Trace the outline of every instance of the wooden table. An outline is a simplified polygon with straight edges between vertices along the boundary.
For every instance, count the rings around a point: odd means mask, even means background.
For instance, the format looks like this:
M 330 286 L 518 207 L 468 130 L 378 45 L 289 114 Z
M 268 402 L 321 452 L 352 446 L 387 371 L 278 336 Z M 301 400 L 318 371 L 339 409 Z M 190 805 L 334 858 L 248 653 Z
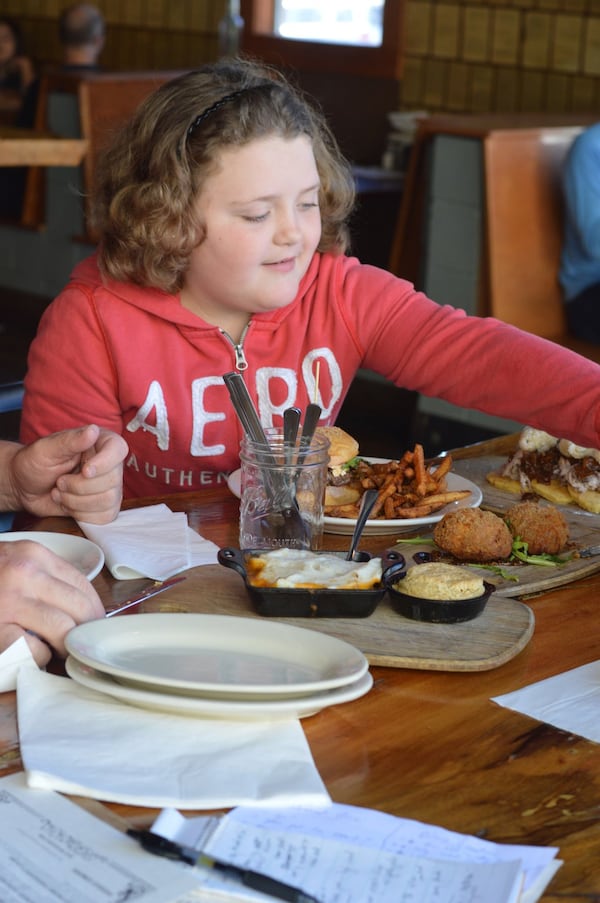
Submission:
M 84 139 L 62 138 L 29 129 L 21 129 L 2 127 L 0 131 L 0 166 L 75 166 L 81 163 L 86 151 L 88 142 Z
M 501 842 L 558 846 L 564 863 L 543 898 L 546 903 L 598 903 L 600 896 L 600 746 L 496 705 L 490 698 L 600 658 L 599 574 L 528 601 L 536 616 L 535 634 L 526 649 L 502 667 L 479 673 L 451 673 L 372 667 L 374 688 L 357 701 L 326 709 L 302 722 L 317 767 L 334 801 L 373 808 Z M 237 544 L 237 501 L 225 488 L 148 500 L 139 504 L 166 501 L 173 510 L 187 510 L 192 527 L 221 546 Z M 238 593 L 243 585 L 238 575 L 217 565 L 191 571 L 186 581 L 143 605 L 142 611 L 178 610 L 195 611 L 205 585 L 219 586 L 221 594 Z M 0 695 L 0 775 L 21 769 L 15 715 L 15 693 Z M 122 818 L 138 826 L 148 826 L 156 814 L 155 810 L 89 803 L 91 810 L 113 820 Z M 93 581 L 107 604 L 131 591 L 131 584 L 117 584 L 105 570 Z M 77 533 L 75 525 L 65 519 L 47 519 L 23 527 Z M 481 450 L 498 452 L 502 446 L 485 444 L 462 451 L 461 456 L 475 456 Z M 389 546 L 389 537 L 370 538 L 368 548 L 375 550 Z M 327 536 L 328 548 L 345 547 L 347 537 Z

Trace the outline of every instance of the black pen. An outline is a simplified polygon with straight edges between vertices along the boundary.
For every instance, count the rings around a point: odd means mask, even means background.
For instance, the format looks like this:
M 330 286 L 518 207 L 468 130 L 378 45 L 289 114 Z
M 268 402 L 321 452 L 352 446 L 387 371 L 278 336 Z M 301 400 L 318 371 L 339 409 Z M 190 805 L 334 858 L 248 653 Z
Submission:
M 196 850 L 192 847 L 181 845 L 149 830 L 128 829 L 127 834 L 139 842 L 144 849 L 156 855 L 194 865 L 205 865 L 216 870 L 248 887 L 281 900 L 288 901 L 292 903 L 320 903 L 317 899 L 301 890 L 263 874 L 216 860 Z

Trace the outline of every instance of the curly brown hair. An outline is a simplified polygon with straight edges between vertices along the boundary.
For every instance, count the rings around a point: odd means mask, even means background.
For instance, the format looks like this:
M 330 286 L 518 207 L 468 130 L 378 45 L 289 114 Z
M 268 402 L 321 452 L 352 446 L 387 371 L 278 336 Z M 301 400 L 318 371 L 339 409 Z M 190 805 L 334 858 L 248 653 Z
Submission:
M 181 289 L 192 250 L 202 242 L 206 232 L 196 213 L 195 202 L 206 178 L 217 170 L 220 151 L 226 147 L 242 146 L 256 139 L 274 135 L 288 139 L 303 135 L 310 137 L 320 178 L 321 239 L 318 250 L 342 253 L 349 247 L 348 220 L 354 204 L 355 190 L 351 170 L 321 112 L 277 70 L 251 60 L 229 59 L 192 71 L 167 82 L 146 99 L 118 135 L 100 160 L 94 198 L 94 224 L 102 236 L 99 251 L 100 270 L 109 278 L 175 293 Z

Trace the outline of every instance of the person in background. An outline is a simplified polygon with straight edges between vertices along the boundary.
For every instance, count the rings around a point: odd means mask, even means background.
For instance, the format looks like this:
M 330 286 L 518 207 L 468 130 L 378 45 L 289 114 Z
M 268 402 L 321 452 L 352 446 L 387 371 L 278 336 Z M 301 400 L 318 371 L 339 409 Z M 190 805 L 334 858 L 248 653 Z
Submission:
M 128 447 L 121 437 L 93 424 L 44 437 L 28 446 L 0 439 L 0 510 L 9 511 L 26 510 L 37 516 L 70 516 L 87 522 L 106 523 L 118 516 L 122 496 L 122 466 Z M 94 588 L 78 569 L 37 542 L 23 541 L 0 542 L 0 651 L 4 650 L 20 637 L 24 635 L 37 664 L 44 665 L 51 658 L 52 647 L 64 655 L 64 636 L 77 623 L 104 616 L 104 608 Z
M 222 376 L 235 368 L 241 372 L 265 427 L 281 425 L 285 407 L 319 401 L 322 425 L 333 424 L 358 368 L 369 368 L 404 388 L 535 427 L 588 447 L 600 447 L 600 366 L 568 350 L 492 318 L 468 317 L 464 310 L 432 301 L 403 278 L 348 256 L 348 222 L 356 198 L 353 175 L 321 113 L 276 70 L 249 60 L 226 59 L 168 81 L 142 103 L 101 160 L 96 200 L 99 252 L 78 264 L 68 285 L 46 310 L 30 349 L 21 422 L 23 442 L 79 422 L 86 411 L 106 427 L 127 436 L 130 449 L 124 471 L 124 494 L 133 497 L 197 490 L 220 484 L 238 466 L 241 428 Z
M 564 295 L 566 319 L 570 333 L 577 338 L 600 344 L 600 123 L 596 123 L 582 132 L 574 141 L 567 157 L 563 173 L 563 186 L 565 221 L 564 228 L 564 239 L 559 276 Z
M 63 54 L 63 71 L 96 70 L 99 66 L 99 58 L 105 43 L 105 20 L 99 9 L 91 4 L 83 3 L 78 3 L 68 7 L 61 12 L 59 20 L 59 36 Z
M 35 71 L 31 59 L 24 53 L 22 36 L 20 27 L 17 22 L 8 17 L 0 16 L 0 111 L 4 116 L 4 121 L 15 121 L 21 109 L 26 92 L 35 77 Z

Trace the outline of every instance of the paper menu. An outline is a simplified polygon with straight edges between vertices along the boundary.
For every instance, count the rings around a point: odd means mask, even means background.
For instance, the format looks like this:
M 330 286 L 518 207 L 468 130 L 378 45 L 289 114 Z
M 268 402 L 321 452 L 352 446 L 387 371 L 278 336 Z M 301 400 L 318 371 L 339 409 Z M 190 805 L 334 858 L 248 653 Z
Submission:
M 238 807 L 221 819 L 187 819 L 174 810 L 164 810 L 152 827 L 155 831 L 218 858 L 261 871 L 311 892 L 325 903 L 366 903 L 370 900 L 394 903 L 426 903 L 430 898 L 438 903 L 513 903 L 535 903 L 561 864 L 555 857 L 557 849 L 497 844 L 372 810 L 334 804 L 324 809 Z M 240 891 L 228 899 L 263 900 L 262 896 Z

